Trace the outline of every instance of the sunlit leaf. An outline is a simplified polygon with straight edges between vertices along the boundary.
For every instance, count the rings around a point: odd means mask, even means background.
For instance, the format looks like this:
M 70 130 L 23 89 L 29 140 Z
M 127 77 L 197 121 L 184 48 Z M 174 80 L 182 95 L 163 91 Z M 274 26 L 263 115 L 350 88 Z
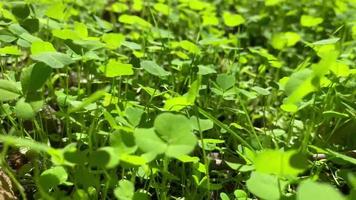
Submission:
M 296 176 L 306 170 L 308 166 L 307 160 L 306 156 L 302 154 L 292 150 L 288 151 L 272 150 L 266 150 L 257 154 L 254 163 L 256 171 L 263 173 L 273 174 L 279 176 Z
M 152 26 L 149 22 L 142 18 L 138 16 L 132 15 L 131 15 L 124 14 L 120 16 L 118 20 L 119 20 L 119 22 L 126 24 L 135 25 L 139 27 L 146 28 L 150 28 Z
M 272 6 L 277 5 L 283 2 L 285 0 L 265 0 L 265 5 L 268 6 Z
M 125 64 L 113 59 L 110 59 L 107 65 L 103 65 L 99 67 L 99 70 L 104 73 L 106 77 L 115 77 L 122 76 L 133 75 L 134 73 L 131 64 Z
M 233 27 L 238 26 L 245 23 L 245 21 L 244 17 L 238 14 L 233 14 L 228 12 L 224 12 L 223 14 L 223 18 L 225 25 L 227 25 L 229 27 Z
M 66 6 L 64 4 L 60 3 L 54 3 L 56 4 L 52 4 L 47 10 L 45 14 L 49 17 L 55 19 L 60 20 L 64 20 L 65 18 L 65 12 Z
M 56 52 L 56 50 L 53 46 L 52 43 L 43 41 L 36 41 L 31 44 L 31 51 L 32 55 L 36 55 L 41 53 L 50 52 Z
M 104 34 L 102 37 L 103 42 L 105 42 L 107 48 L 112 49 L 116 49 L 121 46 L 122 42 L 125 40 L 125 36 L 123 34 L 111 33 L 106 33 L 108 34 Z
M 169 15 L 171 11 L 170 7 L 168 5 L 161 3 L 155 3 L 157 4 L 153 4 L 155 5 L 153 6 L 155 10 L 159 12 L 164 15 Z
M 0 56 L 3 55 L 22 55 L 22 53 L 20 49 L 16 46 L 7 46 L 0 48 Z
M 316 17 L 308 15 L 302 15 L 300 21 L 301 25 L 307 27 L 312 27 L 316 26 L 320 24 L 324 21 L 323 18 L 319 17 Z

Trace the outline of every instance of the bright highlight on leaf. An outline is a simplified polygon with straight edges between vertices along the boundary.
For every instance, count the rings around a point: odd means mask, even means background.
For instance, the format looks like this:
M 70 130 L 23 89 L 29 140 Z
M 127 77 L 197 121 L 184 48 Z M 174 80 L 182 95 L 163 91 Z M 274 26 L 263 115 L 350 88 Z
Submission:
M 21 55 L 22 53 L 20 49 L 16 46 L 7 46 L 0 48 L 0 56 L 9 55 Z
M 297 152 L 293 150 L 286 151 L 274 150 L 266 150 L 257 154 L 254 163 L 256 171 L 263 173 L 273 174 L 282 177 L 296 176 L 306 170 L 308 166 L 306 155 Z
M 286 32 L 284 33 L 278 33 L 274 35 L 273 36 L 271 42 L 272 46 L 276 49 L 278 49 L 280 50 L 286 47 L 290 47 L 295 45 L 301 38 L 300 35 L 294 32 Z
M 104 73 L 106 77 L 115 77 L 122 76 L 133 75 L 134 73 L 131 64 L 125 64 L 113 59 L 110 59 L 107 65 L 103 65 L 99 67 L 99 70 Z
M 31 51 L 32 55 L 36 55 L 41 53 L 50 52 L 56 52 L 56 50 L 53 46 L 52 43 L 43 41 L 36 41 L 31 44 Z
M 285 0 L 265 0 L 265 5 L 268 6 L 272 6 L 277 5 L 283 2 Z
M 107 48 L 112 49 L 116 49 L 121 46 L 122 42 L 125 40 L 125 36 L 123 34 L 111 33 L 107 33 L 102 36 L 102 41 L 105 42 Z
M 324 21 L 323 18 L 311 16 L 309 15 L 302 15 L 300 21 L 301 25 L 307 27 L 312 27 L 316 26 L 320 24 Z
M 245 23 L 245 19 L 241 15 L 237 14 L 233 14 L 228 12 L 224 12 L 223 14 L 223 18 L 225 25 L 227 25 L 229 27 L 235 27 Z
M 149 28 L 153 26 L 149 23 L 149 22 L 142 18 L 138 16 L 132 15 L 131 15 L 124 14 L 120 16 L 118 20 L 119 20 L 119 22 L 126 24 L 135 25 L 142 28 Z

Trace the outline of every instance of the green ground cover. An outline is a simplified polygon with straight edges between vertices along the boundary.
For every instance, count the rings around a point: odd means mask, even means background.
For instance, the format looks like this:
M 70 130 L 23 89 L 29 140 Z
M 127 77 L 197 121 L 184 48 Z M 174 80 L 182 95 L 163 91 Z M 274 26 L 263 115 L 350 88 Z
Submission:
M 8 199 L 93 199 L 143 200 L 148 199 L 200 199 L 245 200 L 249 199 L 280 200 L 356 200 L 356 0 L 350 0 L 165 0 L 25 0 L 21 1 L 1 0 L 0 5 L 0 188 L 0 195 Z

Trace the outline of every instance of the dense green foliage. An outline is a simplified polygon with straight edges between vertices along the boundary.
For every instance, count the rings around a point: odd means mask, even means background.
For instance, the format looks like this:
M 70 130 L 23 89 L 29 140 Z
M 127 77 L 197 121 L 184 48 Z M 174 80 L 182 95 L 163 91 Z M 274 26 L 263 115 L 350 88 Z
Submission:
M 1 168 L 11 179 L 15 193 L 22 199 L 117 199 L 121 200 L 162 199 L 232 199 L 241 200 L 254 199 L 277 200 L 356 200 L 356 67 L 356 0 L 172 0 L 25 0 L 21 1 L 1 0 L 0 6 L 0 114 Z

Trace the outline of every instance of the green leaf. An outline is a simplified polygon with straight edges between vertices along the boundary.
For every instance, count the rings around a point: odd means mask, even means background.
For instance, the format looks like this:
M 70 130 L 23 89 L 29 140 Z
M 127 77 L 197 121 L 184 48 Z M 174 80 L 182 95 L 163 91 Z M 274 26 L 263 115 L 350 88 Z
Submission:
M 302 15 L 300 21 L 301 25 L 305 27 L 312 27 L 316 26 L 320 24 L 324 21 L 323 18 L 311 16 L 309 15 Z
M 123 34 L 113 33 L 107 33 L 102 36 L 102 41 L 105 42 L 107 48 L 112 49 L 116 49 L 121 46 L 123 41 L 125 41 L 125 36 Z
M 79 22 L 75 22 L 74 25 L 74 29 L 76 33 L 77 33 L 80 38 L 87 38 L 88 36 L 88 30 L 87 26 L 83 23 Z
M 245 23 L 245 19 L 241 15 L 237 14 L 233 14 L 229 12 L 224 12 L 223 14 L 223 18 L 225 25 L 227 25 L 229 27 L 235 27 Z
M 110 135 L 110 146 L 114 147 L 116 152 L 121 155 L 122 155 L 121 158 L 119 159 L 123 159 L 123 155 L 126 155 L 134 153 L 137 149 L 137 147 L 135 143 L 135 139 L 133 134 L 125 131 L 118 130 L 116 131 Z
M 51 156 L 51 153 L 55 152 L 56 150 L 45 144 L 40 143 L 33 140 L 17 137 L 12 136 L 8 135 L 2 135 L 1 133 L 0 137 L 0 141 L 9 145 L 19 147 L 25 147 L 36 151 L 39 152 L 49 153 Z
M 64 20 L 66 11 L 65 13 L 66 6 L 63 3 L 59 2 L 61 3 L 57 3 L 53 4 L 49 7 L 45 13 L 45 15 L 51 18 L 59 20 Z
M 317 41 L 312 43 L 314 45 L 326 45 L 335 44 L 341 39 L 339 38 L 328 38 L 330 39 L 325 39 Z
M 42 173 L 39 178 L 39 182 L 43 188 L 44 188 L 47 190 L 55 186 L 65 183 L 68 178 L 68 175 L 64 167 L 60 166 L 55 166 L 55 167 L 48 169 L 43 172 Z
M 148 162 L 147 159 L 141 156 L 131 155 L 125 154 L 120 157 L 120 158 L 122 162 L 122 165 L 126 165 L 125 164 L 130 167 L 141 166 L 145 165 Z
M 37 55 L 41 53 L 50 52 L 56 52 L 56 50 L 53 46 L 52 43 L 43 41 L 36 41 L 31 44 L 31 54 L 33 55 Z
M 238 189 L 234 191 L 234 195 L 236 199 L 237 200 L 247 200 L 248 198 L 248 196 L 246 192 L 242 190 Z
M 10 33 L 6 31 L 2 32 L 0 34 L 0 41 L 6 43 L 10 43 L 16 40 L 17 38 Z
M 285 0 L 265 0 L 265 6 L 274 6 L 279 4 Z
M 9 101 L 17 99 L 21 94 L 21 91 L 15 82 L 8 80 L 6 80 L 0 79 L 0 100 L 1 102 L 5 101 Z
M 142 18 L 134 15 L 130 15 L 124 14 L 120 16 L 118 20 L 119 20 L 119 22 L 126 24 L 135 25 L 142 28 L 149 28 L 153 26 L 148 22 Z
M 346 200 L 346 198 L 341 195 L 335 188 L 328 184 L 322 183 L 314 182 L 310 180 L 306 180 L 302 182 L 301 182 L 297 190 L 297 200 L 314 200 L 318 199 L 323 200 Z
M 350 66 L 345 63 L 339 62 L 337 62 L 335 63 L 331 65 L 330 64 L 330 68 L 331 72 L 335 74 L 336 76 L 341 77 L 346 77 L 350 75 L 351 73 Z
M 136 143 L 141 150 L 148 153 L 155 155 L 161 154 L 165 153 L 166 156 L 171 157 L 178 158 L 182 156 L 190 153 L 194 148 L 197 142 L 196 136 L 192 133 L 192 127 L 189 120 L 185 116 L 168 113 L 163 113 L 158 116 L 155 120 L 154 124 L 154 128 L 146 129 L 136 129 L 135 134 Z
M 141 67 L 146 71 L 151 74 L 160 77 L 162 77 L 170 75 L 171 73 L 165 70 L 156 63 L 157 62 L 146 60 L 144 60 L 140 62 Z
M 132 107 L 128 107 L 125 111 L 126 117 L 133 126 L 138 126 L 140 122 L 142 114 L 144 113 L 144 110 L 140 109 L 141 108 Z
M 217 79 L 216 77 L 216 82 L 220 88 L 224 91 L 226 91 L 231 88 L 235 85 L 235 77 L 234 75 L 222 74 L 218 74 Z
M 30 19 L 25 19 L 21 24 L 25 29 L 31 33 L 33 33 L 38 32 L 40 27 L 40 23 L 38 19 L 34 18 L 28 18 Z
M 83 100 L 77 105 L 69 110 L 69 113 L 75 112 L 79 111 L 92 103 L 96 102 L 97 101 L 103 97 L 104 97 L 106 93 L 105 90 L 99 90 L 97 91 L 89 96 L 89 97 Z
M 56 29 L 52 31 L 53 36 L 59 38 L 63 40 L 80 40 L 81 38 L 78 34 L 78 33 L 72 30 L 66 29 Z
M 272 174 L 283 177 L 296 176 L 306 170 L 308 166 L 308 164 L 306 156 L 293 150 L 286 151 L 286 152 L 279 150 L 266 150 L 257 154 L 256 159 L 255 157 L 254 163 L 256 171 L 263 173 L 267 173 Z
M 133 42 L 127 41 L 123 41 L 122 44 L 123 46 L 127 47 L 132 50 L 141 50 L 142 48 L 140 44 Z
M 313 76 L 312 75 L 312 71 L 309 69 L 303 69 L 303 70 L 293 73 L 289 79 L 288 80 L 285 86 L 285 91 L 288 96 L 287 100 L 284 104 L 293 104 L 297 103 L 303 99 L 306 95 L 316 90 L 312 83 Z
M 205 26 L 215 26 L 219 24 L 219 20 L 216 16 L 204 15 L 202 18 L 203 22 L 202 25 Z
M 90 154 L 89 158 L 89 162 L 91 165 L 96 167 L 109 169 L 114 168 L 119 164 L 120 159 L 120 155 L 118 155 L 116 150 L 112 147 L 102 147 L 98 149 Z
M 36 61 L 42 62 L 53 68 L 63 68 L 63 67 L 71 64 L 74 62 L 71 58 L 71 57 L 66 54 L 61 53 L 57 52 L 44 52 L 35 55 L 31 55 L 31 58 Z
M 273 48 L 281 50 L 282 49 L 286 47 L 294 46 L 301 38 L 300 35 L 294 32 L 287 32 L 283 33 L 278 33 L 273 35 L 272 38 L 271 43 L 273 47 Z
M 196 116 L 192 116 L 190 119 L 190 121 L 192 125 L 194 130 L 200 131 L 204 131 L 212 129 L 214 124 L 210 119 L 197 119 L 197 117 Z
M 171 9 L 168 5 L 161 3 L 158 3 L 154 4 L 153 8 L 157 11 L 164 15 L 169 15 L 171 11 Z
M 229 196 L 225 193 L 220 193 L 220 195 L 219 195 L 221 200 L 230 200 Z
M 119 181 L 119 183 L 118 187 L 114 189 L 114 194 L 117 199 L 122 200 L 132 200 L 134 196 L 135 190 L 134 184 L 131 182 L 123 179 Z
M 277 68 L 281 68 L 283 64 L 280 60 L 273 55 L 269 53 L 266 49 L 262 48 L 249 48 L 249 50 L 253 53 L 255 53 L 263 57 L 268 61 L 271 66 Z
M 163 113 L 156 118 L 154 123 L 154 127 L 157 132 L 162 138 L 162 139 L 166 141 L 168 145 L 167 149 L 165 153 L 168 156 L 177 158 L 183 155 L 190 153 L 194 148 L 197 142 L 196 138 L 192 131 L 192 127 L 190 122 L 185 116 L 168 113 Z
M 187 40 L 184 40 L 179 42 L 179 46 L 184 49 L 191 53 L 196 54 L 200 54 L 200 48 L 195 44 Z
M 30 15 L 30 11 L 29 7 L 26 3 L 20 2 L 16 2 L 14 6 L 12 8 L 12 13 L 17 17 L 21 19 L 25 19 L 26 18 Z
M 287 112 L 294 113 L 298 111 L 298 106 L 294 104 L 290 103 L 285 103 L 281 105 L 281 109 Z
M 262 88 L 258 86 L 253 86 L 255 87 L 250 88 L 259 94 L 264 96 L 269 95 L 270 95 L 270 91 L 268 89 Z
M 147 129 L 141 128 L 137 128 L 139 129 L 136 129 L 134 134 L 135 136 L 135 140 L 138 147 L 143 151 L 155 155 L 152 157 L 154 157 L 159 154 L 163 154 L 166 150 L 167 149 L 167 145 L 162 139 L 158 137 L 153 128 Z
M 215 69 L 210 66 L 200 65 L 198 65 L 198 70 L 199 68 L 198 74 L 201 75 L 213 74 L 217 73 Z
M 122 76 L 133 75 L 134 73 L 131 64 L 125 64 L 118 61 L 114 59 L 109 59 L 109 60 L 108 64 L 104 66 L 100 66 L 99 69 L 101 71 L 105 74 L 106 77 L 115 77 Z
M 0 55 L 22 55 L 22 54 L 21 50 L 16 46 L 15 45 L 11 46 L 7 46 L 0 48 Z
M 182 110 L 184 108 L 190 105 L 194 105 L 195 100 L 198 95 L 199 91 L 200 84 L 200 80 L 198 77 L 198 80 L 196 80 L 192 83 L 190 88 L 188 92 L 183 96 L 174 97 L 167 100 L 166 101 L 164 107 L 165 110 L 176 111 Z
M 179 97 L 174 97 L 167 100 L 166 101 L 164 107 L 165 110 L 174 111 L 179 111 L 190 105 L 192 105 L 192 103 L 188 101 L 187 97 L 185 96 L 177 96 Z
M 279 180 L 277 176 L 256 172 L 251 172 L 251 177 L 247 180 L 246 185 L 249 191 L 258 197 L 262 199 L 271 200 L 279 200 L 282 196 L 280 191 L 283 191 L 286 185 L 283 181 Z
M 42 63 L 37 63 L 35 64 L 30 66 L 23 69 L 21 75 L 20 79 L 21 81 L 22 89 L 24 93 L 33 92 L 41 88 L 49 77 L 52 72 L 52 68 L 51 68 L 46 65 Z
M 190 1 L 186 1 L 189 2 L 189 8 L 193 10 L 199 11 L 202 10 L 208 6 L 210 5 L 204 1 L 198 0 L 192 0 Z
M 17 116 L 18 117 L 25 120 L 29 120 L 34 118 L 36 113 L 35 112 L 30 103 L 27 102 L 26 103 L 24 98 L 21 98 L 16 104 L 15 108 L 15 112 Z
M 27 93 L 26 98 L 26 102 L 28 102 L 31 106 L 34 111 L 35 112 L 36 112 L 40 111 L 44 104 L 44 100 L 41 93 L 36 91 L 35 92 Z
M 294 32 L 285 32 L 284 35 L 285 39 L 286 37 L 287 42 L 287 46 L 290 47 L 295 45 L 301 38 L 299 34 Z

